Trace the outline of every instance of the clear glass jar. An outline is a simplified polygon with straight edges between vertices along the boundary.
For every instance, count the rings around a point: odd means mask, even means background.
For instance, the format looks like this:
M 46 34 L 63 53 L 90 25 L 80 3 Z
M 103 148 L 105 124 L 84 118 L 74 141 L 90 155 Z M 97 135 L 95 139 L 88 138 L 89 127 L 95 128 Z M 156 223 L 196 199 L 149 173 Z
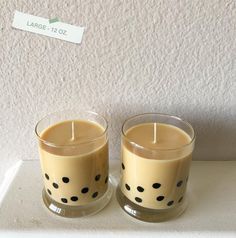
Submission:
M 117 188 L 117 199 L 122 209 L 127 213 L 137 219 L 149 222 L 159 222 L 168 220 L 179 215 L 185 210 L 187 203 L 186 194 L 186 190 L 192 156 L 192 152 L 194 148 L 195 134 L 191 125 L 187 122 L 177 117 L 169 115 L 154 113 L 148 113 L 135 116 L 128 119 L 124 122 L 122 129 L 121 158 L 121 173 L 120 182 Z
M 42 195 L 44 203 L 49 210 L 58 215 L 65 217 L 79 217 L 89 215 L 97 212 L 103 208 L 109 201 L 112 195 L 112 187 L 109 180 L 109 164 L 108 141 L 107 129 L 108 125 L 106 119 L 96 113 L 88 111 L 67 110 L 48 115 L 37 123 L 35 130 L 39 143 L 39 150 L 41 166 L 44 182 L 44 187 Z

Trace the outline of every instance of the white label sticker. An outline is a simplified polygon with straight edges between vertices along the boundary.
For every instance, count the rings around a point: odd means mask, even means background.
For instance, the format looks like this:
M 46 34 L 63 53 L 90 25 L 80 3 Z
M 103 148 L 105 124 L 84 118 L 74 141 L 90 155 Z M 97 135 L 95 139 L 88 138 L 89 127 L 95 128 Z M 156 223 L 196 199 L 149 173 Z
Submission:
M 60 213 L 61 212 L 61 208 L 56 207 L 54 204 L 50 204 L 49 208 L 53 211 L 57 213 Z
M 59 22 L 57 18 L 53 19 L 48 19 L 27 14 L 17 11 L 15 11 L 14 18 L 12 25 L 12 27 L 23 30 L 43 35 L 63 40 L 75 43 L 81 43 L 82 38 L 84 30 L 84 27 L 80 27 L 60 22 Z

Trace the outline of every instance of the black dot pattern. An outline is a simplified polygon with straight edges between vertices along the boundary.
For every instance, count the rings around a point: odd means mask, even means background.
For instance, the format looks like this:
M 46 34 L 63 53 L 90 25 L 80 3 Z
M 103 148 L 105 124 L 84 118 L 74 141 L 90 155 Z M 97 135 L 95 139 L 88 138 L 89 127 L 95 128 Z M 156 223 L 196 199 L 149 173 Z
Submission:
M 94 192 L 96 193 L 93 193 L 92 197 L 95 198 L 98 196 L 98 192 Z
M 67 203 L 68 202 L 66 198 L 61 198 L 61 200 L 63 203 Z
M 72 196 L 71 199 L 71 201 L 75 201 L 74 202 L 78 200 L 78 197 L 76 196 Z
M 183 199 L 183 197 L 181 197 L 178 201 L 178 203 L 181 203 Z
M 161 184 L 159 183 L 155 183 L 151 186 L 155 189 L 157 189 L 161 187 Z
M 137 189 L 139 192 L 144 192 L 144 188 L 140 186 L 138 186 Z
M 89 189 L 88 187 L 84 187 L 81 191 L 84 195 L 86 193 L 90 190 Z
M 158 201 L 160 201 L 164 200 L 164 196 L 159 196 L 155 199 Z
M 57 183 L 54 183 L 52 184 L 55 189 L 58 189 L 59 187 Z
M 155 200 L 158 202 L 165 201 L 166 206 L 170 207 L 176 203 L 181 203 L 183 200 L 183 196 L 181 196 L 175 201 L 176 200 L 171 200 L 171 196 L 169 199 L 170 199 L 168 202 L 167 198 L 168 199 L 165 195 L 166 194 L 161 194 L 157 196 L 154 196 L 153 198 L 155 202 Z M 154 183 L 151 185 L 153 189 L 159 189 L 162 185 L 164 189 L 165 187 L 163 184 L 159 183 Z M 138 191 L 138 192 L 146 194 L 145 193 L 145 188 L 141 186 L 137 186 L 137 187 L 133 189 Z M 176 185 L 177 187 L 181 187 L 187 178 L 187 177 L 183 180 L 177 180 Z M 127 191 L 131 191 L 133 188 L 129 185 L 130 184 L 124 183 L 124 189 Z M 141 203 L 143 202 L 143 198 L 141 198 L 138 196 L 136 197 L 134 197 L 134 199 L 137 203 Z M 182 190 L 177 190 L 180 191 Z M 157 202 L 156 204 L 158 204 Z M 161 204 L 160 202 L 159 204 Z M 150 187 L 149 188 L 150 190 Z M 148 192 L 148 189 L 147 190 Z M 145 200 L 144 201 L 145 203 Z M 163 206 L 163 203 L 162 204 Z
M 101 176 L 100 174 L 99 174 L 95 176 L 95 181 L 99 181 Z
M 122 169 L 125 170 L 125 167 L 123 163 L 122 164 Z
M 170 200 L 167 204 L 167 206 L 172 206 L 174 202 L 173 199 L 171 202 Z
M 62 181 L 65 183 L 69 183 L 69 178 L 67 177 L 62 177 Z
M 183 181 L 181 180 L 177 183 L 177 187 L 180 187 L 182 185 Z
M 88 195 L 82 196 L 82 194 L 87 194 L 90 196 L 90 200 L 97 198 L 100 194 L 100 190 L 90 191 L 92 189 L 88 186 L 82 186 L 80 193 L 73 195 L 67 197 L 66 194 L 62 195 L 59 199 L 63 204 L 71 203 L 79 201 L 83 202 L 85 200 L 83 199 L 88 199 Z M 51 187 L 49 184 L 49 188 L 45 187 L 45 191 L 48 195 L 55 196 L 56 196 L 56 192 L 54 189 L 58 190 L 59 191 L 64 186 L 68 186 L 62 183 L 67 184 L 71 182 L 71 180 L 74 184 L 73 178 L 67 175 L 59 177 L 51 178 L 48 173 L 44 173 L 43 175 L 44 179 L 51 181 Z M 100 182 L 95 184 L 100 184 L 101 181 L 103 184 L 102 186 L 106 187 L 108 186 L 104 184 L 107 184 L 109 180 L 109 176 L 107 173 L 107 169 L 105 169 L 106 173 L 105 174 L 101 173 L 102 172 L 98 170 L 94 175 L 94 181 L 98 182 L 98 180 Z M 122 168 L 125 169 L 123 162 L 122 164 Z
M 48 180 L 49 180 L 49 176 L 46 172 L 45 174 L 45 178 Z
M 130 191 L 130 186 L 127 184 L 125 184 L 126 189 L 129 191 Z
M 135 197 L 136 202 L 141 203 L 142 201 L 142 199 L 138 197 Z

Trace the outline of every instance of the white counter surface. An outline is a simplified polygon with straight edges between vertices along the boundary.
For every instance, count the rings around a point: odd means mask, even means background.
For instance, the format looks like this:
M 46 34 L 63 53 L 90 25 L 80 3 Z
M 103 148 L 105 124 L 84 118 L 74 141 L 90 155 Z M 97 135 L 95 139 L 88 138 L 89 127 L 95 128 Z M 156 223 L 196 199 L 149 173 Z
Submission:
M 236 161 L 229 161 L 207 162 L 205 161 L 193 162 L 190 175 L 188 191 L 189 201 L 189 206 L 183 215 L 176 219 L 162 223 L 147 223 L 139 221 L 125 214 L 118 205 L 115 196 L 106 208 L 94 216 L 84 218 L 68 219 L 59 217 L 49 212 L 44 206 L 41 199 L 42 181 L 40 171 L 39 161 L 19 161 L 12 169 L 7 172 L 4 180 L 0 189 L 0 237 L 16 237 L 40 237 L 44 238 L 51 237 L 134 237 L 213 237 L 236 237 Z M 111 160 L 111 173 L 116 180 L 119 173 L 119 165 L 117 160 Z

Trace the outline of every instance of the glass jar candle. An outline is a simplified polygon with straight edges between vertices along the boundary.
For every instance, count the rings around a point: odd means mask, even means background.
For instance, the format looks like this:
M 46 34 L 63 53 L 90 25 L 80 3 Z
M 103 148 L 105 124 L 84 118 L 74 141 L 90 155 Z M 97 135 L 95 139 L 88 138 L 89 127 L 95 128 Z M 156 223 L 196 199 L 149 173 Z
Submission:
M 101 116 L 96 113 L 87 111 L 82 111 L 69 110 L 50 114 L 37 123 L 35 130 L 39 143 L 39 150 L 41 166 L 44 181 L 43 198 L 44 203 L 49 210 L 58 215 L 66 217 L 79 217 L 95 213 L 103 208 L 110 200 L 112 193 L 112 188 L 109 182 L 109 166 L 107 125 L 107 121 Z
M 154 113 L 149 113 L 145 114 L 139 115 L 130 118 L 124 122 L 122 129 L 121 160 L 121 175 L 120 182 L 117 188 L 117 199 L 122 209 L 130 215 L 138 219 L 149 222 L 160 222 L 170 219 L 179 215 L 185 210 L 187 201 L 185 195 L 194 145 L 195 137 L 194 131 L 191 125 L 187 122 L 177 117 L 169 115 Z

